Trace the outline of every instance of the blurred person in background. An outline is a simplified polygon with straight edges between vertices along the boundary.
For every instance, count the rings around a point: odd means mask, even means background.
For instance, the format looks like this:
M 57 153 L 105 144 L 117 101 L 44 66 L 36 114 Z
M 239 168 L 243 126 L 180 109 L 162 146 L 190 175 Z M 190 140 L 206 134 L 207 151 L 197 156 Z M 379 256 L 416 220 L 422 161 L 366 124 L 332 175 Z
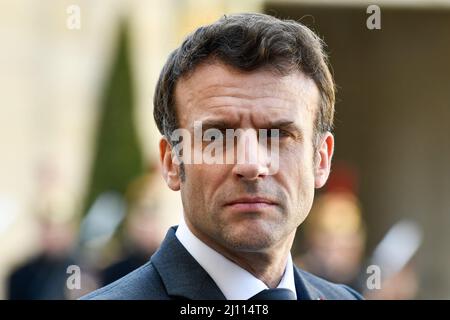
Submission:
M 319 196 L 316 201 L 305 227 L 305 242 L 304 244 L 307 249 L 303 255 L 296 257 L 295 262 L 304 269 L 330 281 L 346 284 L 358 291 L 362 291 L 364 284 L 361 277 L 361 270 L 364 260 L 365 238 L 366 240 L 365 229 L 362 220 L 360 209 L 356 198 L 353 194 L 346 192 L 329 192 Z
M 36 227 L 38 235 L 38 253 L 11 272 L 7 282 L 7 299 L 34 300 L 75 299 L 98 287 L 98 282 L 92 269 L 87 267 L 83 258 L 79 253 L 79 243 L 77 235 L 78 220 L 72 215 L 65 205 L 67 195 L 64 191 L 63 184 L 64 175 L 54 159 L 47 160 L 39 163 L 36 169 L 35 181 L 36 185 L 36 197 L 33 208 L 36 213 Z
M 304 269 L 330 281 L 345 284 L 363 294 L 366 299 L 387 300 L 397 300 L 414 299 L 418 292 L 418 274 L 413 260 L 409 261 L 406 265 L 399 270 L 385 277 L 387 270 L 384 265 L 377 265 L 377 262 L 371 261 L 371 256 L 366 256 L 365 252 L 366 236 L 366 229 L 362 217 L 358 200 L 353 194 L 346 192 L 328 192 L 318 197 L 312 210 L 310 218 L 305 225 L 305 236 L 304 245 L 307 249 L 304 254 L 296 256 L 294 260 L 297 265 Z M 369 277 L 373 277 L 373 272 L 367 272 L 367 267 L 374 263 L 379 267 L 380 287 L 372 287 L 367 284 Z M 394 257 L 386 256 L 387 260 L 394 260 Z
M 66 283 L 68 276 L 67 270 L 70 265 L 77 265 L 72 253 L 74 246 L 74 224 L 69 221 L 55 219 L 49 216 L 41 216 L 38 221 L 39 227 L 39 233 L 41 249 L 39 254 L 27 261 L 12 272 L 8 280 L 8 299 L 18 300 L 55 299 L 67 299 L 68 295 Z
M 302 244 L 305 249 L 304 254 L 296 257 L 296 263 L 307 270 L 330 281 L 346 284 L 358 291 L 362 291 L 364 288 L 361 270 L 365 257 L 366 233 L 360 203 L 357 196 L 358 178 L 355 168 L 344 162 L 336 162 L 325 187 L 325 192 L 317 196 L 310 215 L 305 224 L 304 240 Z
M 412 260 L 399 270 L 387 276 L 388 266 L 382 265 L 381 261 L 373 260 L 373 254 L 366 255 L 366 228 L 363 218 L 361 206 L 357 196 L 357 176 L 355 170 L 347 164 L 341 163 L 336 163 L 327 185 L 325 192 L 317 197 L 308 219 L 305 224 L 304 241 L 303 245 L 306 249 L 304 253 L 295 257 L 295 263 L 306 270 L 333 282 L 343 283 L 364 294 L 365 299 L 402 299 L 412 299 L 416 297 L 418 290 L 418 279 L 415 265 Z M 380 269 L 380 288 L 369 288 L 367 281 L 371 273 L 367 273 L 367 267 L 372 264 L 378 265 Z M 383 259 L 390 261 L 394 260 L 395 251 L 389 250 L 383 254 Z M 396 232 L 398 242 L 407 241 Z M 391 242 L 387 247 L 392 248 L 397 245 Z
M 163 236 L 158 213 L 157 190 L 155 190 L 154 177 L 152 173 L 150 173 L 140 177 L 132 182 L 126 195 L 129 205 L 129 209 L 124 224 L 123 236 L 124 244 L 120 258 L 101 272 L 101 280 L 103 285 L 106 285 L 117 280 L 146 263 L 159 246 Z

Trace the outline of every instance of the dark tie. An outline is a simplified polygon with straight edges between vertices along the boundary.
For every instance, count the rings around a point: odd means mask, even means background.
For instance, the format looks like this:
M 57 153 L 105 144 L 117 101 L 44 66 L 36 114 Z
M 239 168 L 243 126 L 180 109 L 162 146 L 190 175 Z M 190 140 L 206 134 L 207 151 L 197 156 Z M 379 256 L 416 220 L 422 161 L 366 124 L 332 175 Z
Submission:
M 260 292 L 249 299 L 250 300 L 296 300 L 294 293 L 291 290 L 283 288 L 276 288 L 274 289 L 266 289 Z

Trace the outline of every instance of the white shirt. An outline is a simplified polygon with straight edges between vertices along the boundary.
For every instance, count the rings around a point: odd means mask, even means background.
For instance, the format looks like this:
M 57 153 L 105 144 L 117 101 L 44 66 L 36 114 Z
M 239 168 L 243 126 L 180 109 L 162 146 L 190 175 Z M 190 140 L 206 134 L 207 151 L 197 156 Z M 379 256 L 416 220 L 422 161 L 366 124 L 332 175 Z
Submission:
M 249 272 L 228 259 L 207 245 L 199 239 L 192 233 L 183 218 L 181 221 L 176 232 L 176 236 L 185 248 L 210 276 L 225 296 L 227 300 L 246 300 L 263 290 L 268 288 L 268 286 Z M 277 288 L 285 288 L 290 290 L 296 295 L 292 258 L 289 254 L 283 276 Z

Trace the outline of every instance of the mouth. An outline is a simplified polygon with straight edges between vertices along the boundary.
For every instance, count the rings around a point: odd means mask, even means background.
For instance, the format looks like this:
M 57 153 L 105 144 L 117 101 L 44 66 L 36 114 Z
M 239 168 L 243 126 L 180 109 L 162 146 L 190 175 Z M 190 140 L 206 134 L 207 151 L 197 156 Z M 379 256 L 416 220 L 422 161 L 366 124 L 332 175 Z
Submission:
M 225 206 L 228 207 L 232 208 L 233 210 L 242 211 L 256 211 L 273 207 L 277 205 L 278 204 L 274 201 L 270 199 L 263 197 L 243 197 L 238 199 L 237 199 L 227 203 Z

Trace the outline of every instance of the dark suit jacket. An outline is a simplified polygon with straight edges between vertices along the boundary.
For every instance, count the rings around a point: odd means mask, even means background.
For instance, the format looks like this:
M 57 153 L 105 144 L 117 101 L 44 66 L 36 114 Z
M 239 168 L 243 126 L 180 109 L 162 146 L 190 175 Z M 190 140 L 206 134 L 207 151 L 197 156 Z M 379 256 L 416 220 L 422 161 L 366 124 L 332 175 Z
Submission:
M 146 299 L 157 300 L 189 299 L 196 300 L 222 300 L 226 298 L 209 275 L 193 258 L 175 236 L 176 227 L 171 227 L 168 232 L 160 248 L 151 258 L 149 262 L 122 278 L 81 298 L 81 299 L 120 300 L 142 300 Z M 348 287 L 331 283 L 295 267 L 293 267 L 298 300 L 347 299 L 361 299 L 360 295 Z

